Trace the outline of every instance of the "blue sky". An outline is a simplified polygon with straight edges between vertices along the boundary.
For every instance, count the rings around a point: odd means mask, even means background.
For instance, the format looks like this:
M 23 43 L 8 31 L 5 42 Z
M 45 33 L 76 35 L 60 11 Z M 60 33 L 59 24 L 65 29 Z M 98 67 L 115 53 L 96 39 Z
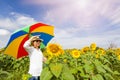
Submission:
M 11 33 L 18 29 L 34 23 L 37 22 L 41 22 L 55 26 L 55 37 L 50 41 L 53 43 L 59 43 L 64 48 L 81 48 L 85 46 L 89 46 L 89 45 L 94 42 L 100 47 L 108 48 L 106 47 L 108 47 L 110 43 L 114 43 L 117 47 L 120 47 L 120 0 L 11 0 L 0 0 L 0 48 L 4 47 L 7 43 L 10 37 Z

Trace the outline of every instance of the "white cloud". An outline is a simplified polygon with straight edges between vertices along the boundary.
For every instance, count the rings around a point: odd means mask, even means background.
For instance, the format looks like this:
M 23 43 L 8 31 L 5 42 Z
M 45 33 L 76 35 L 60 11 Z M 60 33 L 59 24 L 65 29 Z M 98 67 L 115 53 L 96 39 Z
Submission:
M 116 24 L 120 23 L 120 6 L 119 9 L 118 7 L 110 18 L 113 22 L 110 24 L 114 25 L 112 24 Z
M 57 41 L 65 47 L 63 48 L 75 47 L 79 47 L 90 44 L 92 42 L 96 42 L 99 46 L 103 47 L 107 47 L 109 46 L 109 42 L 114 42 L 120 46 L 120 41 L 119 43 L 120 38 L 119 33 L 120 35 L 120 29 L 116 28 L 115 30 L 113 29 L 112 28 L 114 24 L 120 24 L 120 1 L 118 0 L 89 0 L 87 3 L 87 0 L 83 2 L 83 4 L 82 5 L 81 0 L 78 0 L 74 1 L 70 0 L 67 4 L 62 4 L 62 2 L 57 5 L 53 5 L 52 9 L 49 9 L 47 13 L 46 12 L 46 16 L 44 19 L 49 22 L 53 23 L 57 25 L 63 24 L 63 26 L 59 30 L 60 26 L 56 32 L 56 36 L 54 40 Z M 85 37 L 81 36 L 80 38 L 80 35 L 84 35 L 80 33 L 82 33 L 82 30 L 87 32 L 88 31 L 88 37 Z M 64 25 L 64 23 L 70 24 L 68 23 L 73 23 L 74 26 L 69 25 L 65 26 Z M 100 30 L 103 33 L 99 33 Z M 90 31 L 92 34 L 93 35 L 89 34 Z M 66 28 L 63 28 L 64 26 Z M 95 30 L 95 34 L 94 32 Z M 85 34 L 87 34 L 86 32 Z M 119 5 L 116 5 L 117 4 Z M 79 34 L 76 34 L 77 33 Z
M 29 15 L 21 14 L 13 12 L 9 13 L 11 14 L 11 17 L 12 15 L 14 19 L 15 17 L 15 23 L 19 26 L 29 25 L 35 23 L 37 21 L 33 19 L 35 18 L 30 17 Z
M 36 22 L 36 20 L 33 20 L 35 19 L 27 15 L 17 13 L 13 12 L 12 13 L 11 11 L 10 16 L 2 18 L 0 18 L 0 28 L 3 29 L 1 28 L 11 30 L 13 31 L 18 29 L 22 27 L 24 27 L 28 25 L 32 24 Z
M 101 28 L 101 26 L 106 26 L 106 24 L 105 21 L 110 23 L 108 24 L 110 25 L 107 25 L 107 26 L 117 24 L 120 23 L 120 7 L 119 9 L 120 5 L 120 1 L 118 0 L 59 0 L 61 1 L 57 0 L 51 0 L 53 1 L 47 0 L 22 0 L 23 2 L 23 3 L 31 5 L 31 4 L 36 5 L 44 5 L 45 8 L 49 7 L 49 10 L 47 10 L 46 15 L 44 18 L 45 22 L 48 22 L 56 25 L 60 25 L 66 23 L 73 23 L 74 25 L 74 27 L 81 27 L 77 29 L 90 30 L 98 28 Z M 103 20 L 104 18 L 104 22 Z M 65 25 L 64 27 L 66 27 Z
M 104 18 L 106 22 L 110 21 L 112 21 L 108 23 L 110 24 L 111 23 L 115 24 L 113 23 L 120 23 L 120 19 L 119 15 L 120 11 L 119 9 L 120 5 L 118 6 L 114 5 L 116 4 L 120 4 L 117 2 L 120 2 L 119 0 L 113 0 L 115 1 L 111 0 L 88 0 L 90 1 L 86 0 L 84 1 L 82 5 L 81 1 L 82 3 L 82 0 L 78 0 L 74 1 L 72 0 L 70 1 L 66 4 L 58 3 L 62 5 L 56 5 L 47 11 L 46 16 L 44 19 L 49 22 L 56 24 L 63 24 L 67 22 L 70 22 L 75 24 L 75 26 L 78 26 L 85 30 L 89 30 L 94 28 L 104 26 L 106 25 L 104 21 L 103 20 Z M 84 8 L 82 8 L 83 6 L 84 4 Z
M 11 34 L 8 30 L 2 29 L 0 29 L 0 48 L 2 48 L 6 46 Z
M 4 18 L 0 18 L 0 48 L 5 47 L 6 46 L 11 34 L 12 33 L 16 30 L 26 26 L 29 25 L 30 25 L 36 22 L 36 20 L 33 20 L 35 19 L 27 15 L 17 13 L 13 12 L 12 11 L 8 17 L 4 16 Z
M 57 0 L 51 0 L 53 1 L 47 0 L 22 0 L 23 2 L 23 3 L 31 5 L 31 4 L 36 5 L 44 5 L 45 8 L 49 7 L 49 9 L 46 13 L 46 17 L 43 19 L 45 19 L 47 23 L 48 22 L 56 24 L 63 24 L 68 21 L 70 21 L 77 25 L 80 27 L 81 27 L 88 30 L 89 29 L 101 26 L 102 26 L 104 25 L 100 25 L 103 23 L 101 19 L 101 18 L 105 18 L 106 20 L 111 21 L 111 25 L 112 24 L 120 23 L 120 1 L 118 0 L 59 0 L 61 1 Z
M 0 29 L 0 36 L 4 36 L 9 34 L 10 32 L 9 31 L 4 29 Z
M 15 22 L 11 20 L 11 19 L 7 17 L 8 18 L 4 17 L 6 18 L 1 18 L 0 21 L 0 28 L 6 29 L 10 29 L 9 30 L 18 28 L 18 27 Z
M 86 36 L 88 37 L 82 36 L 80 35 L 82 34 L 79 34 L 80 36 L 77 35 L 76 37 L 75 34 L 70 32 L 68 31 L 70 30 L 61 29 L 59 29 L 55 30 L 55 36 L 52 40 L 51 42 L 54 43 L 58 43 L 62 45 L 64 49 L 65 48 L 81 48 L 85 46 L 89 46 L 92 42 L 94 42 L 100 47 L 108 48 L 111 42 L 117 45 L 117 47 L 120 47 L 120 35 L 119 37 L 120 32 L 120 28 L 116 29 L 115 29 L 108 31 L 106 31 L 98 34 L 90 35 Z M 74 29 L 71 29 L 71 31 L 75 32 L 74 31 Z
M 46 15 L 44 18 L 45 21 L 53 24 L 56 26 L 55 33 L 55 37 L 53 40 L 53 41 L 58 42 L 64 46 L 64 48 L 75 47 L 79 47 L 83 46 L 88 45 L 92 42 L 96 42 L 99 45 L 103 47 L 109 47 L 105 44 L 109 44 L 109 41 L 117 42 L 120 47 L 120 41 L 119 43 L 120 38 L 119 33 L 120 35 L 120 29 L 116 28 L 114 31 L 114 29 L 110 29 L 112 28 L 111 26 L 115 24 L 120 24 L 120 0 L 51 0 L 53 1 L 47 0 L 22 0 L 26 2 L 26 4 L 40 5 L 49 7 L 49 10 L 47 10 Z M 63 25 L 65 24 L 69 24 L 72 23 L 72 25 Z M 88 36 L 84 36 L 85 33 Z M 88 33 L 92 33 L 92 35 L 90 34 Z M 84 35 L 82 36 L 80 35 Z
M 86 45 L 88 45 L 92 42 L 96 42 L 99 46 L 104 47 L 108 47 L 107 44 L 109 44 L 109 41 L 115 41 L 120 47 L 120 38 L 119 34 L 120 29 L 111 30 L 111 25 L 118 24 L 120 23 L 120 1 L 118 0 L 77 0 L 51 0 L 53 1 L 47 0 L 21 0 L 26 4 L 41 5 L 47 7 L 45 8 L 49 7 L 44 17 L 44 20 L 45 22 L 54 24 L 56 29 L 55 30 L 55 38 L 51 41 L 55 42 L 54 41 L 59 43 L 63 45 L 64 48 L 71 48 L 78 47 L 76 48 L 82 47 Z M 4 28 L 8 30 L 14 30 L 31 23 L 36 21 L 31 17 L 27 15 L 16 13 L 12 12 L 11 14 L 12 18 L 7 17 L 3 19 L 0 19 L 0 28 Z M 83 33 L 87 34 L 87 33 L 83 32 L 81 31 L 85 31 L 88 32 L 88 34 L 89 35 L 87 36 L 80 36 L 85 34 L 83 34 Z M 99 33 L 100 30 L 104 30 L 103 33 Z M 90 35 L 89 32 L 90 32 L 94 35 Z M 69 24 L 67 26 L 63 25 L 65 24 Z M 96 33 L 93 32 L 96 31 Z M 108 31 L 106 30 L 109 29 Z
M 111 36 L 106 36 L 108 37 L 104 36 L 100 36 L 96 35 L 97 36 L 82 37 L 78 37 L 64 38 L 58 38 L 54 37 L 57 39 L 54 39 L 53 38 L 53 43 L 54 41 L 55 40 L 55 42 L 56 42 L 60 43 L 63 47 L 64 48 L 81 48 L 85 46 L 89 46 L 90 44 L 94 42 L 95 43 L 100 47 L 107 48 L 109 47 L 110 42 L 117 44 L 117 47 L 120 47 L 120 37 L 118 36 L 114 36 L 114 38 Z M 118 40 L 115 40 L 116 39 Z

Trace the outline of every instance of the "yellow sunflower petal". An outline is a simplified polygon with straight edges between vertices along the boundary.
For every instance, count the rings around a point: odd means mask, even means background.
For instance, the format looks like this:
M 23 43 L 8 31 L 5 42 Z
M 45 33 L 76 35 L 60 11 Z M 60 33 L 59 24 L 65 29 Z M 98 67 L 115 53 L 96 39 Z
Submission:
M 72 53 L 72 57 L 75 58 L 79 58 L 80 56 L 80 51 L 77 50 L 73 50 Z
M 95 49 L 96 51 L 96 45 L 97 44 L 93 43 L 90 45 L 90 49 L 94 51 Z
M 48 44 L 47 49 L 48 54 L 55 56 L 59 56 L 59 55 L 64 53 L 64 52 L 62 48 L 59 44 L 51 43 L 52 44 Z

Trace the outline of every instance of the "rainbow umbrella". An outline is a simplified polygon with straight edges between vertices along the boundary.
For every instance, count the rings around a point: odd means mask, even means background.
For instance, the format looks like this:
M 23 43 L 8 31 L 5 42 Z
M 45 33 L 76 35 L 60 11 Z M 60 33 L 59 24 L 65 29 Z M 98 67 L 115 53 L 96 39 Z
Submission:
M 38 23 L 34 24 L 30 26 L 28 26 L 14 32 L 11 36 L 9 41 L 8 42 L 7 47 L 6 45 L 4 53 L 12 56 L 16 58 L 20 58 L 24 56 L 27 56 L 28 54 L 24 48 L 23 49 L 23 44 L 24 44 L 26 40 L 28 40 L 30 36 L 36 36 L 40 35 L 40 38 L 44 40 L 41 45 L 41 46 L 39 47 L 44 48 L 47 44 L 54 36 L 54 28 L 53 26 L 42 23 Z

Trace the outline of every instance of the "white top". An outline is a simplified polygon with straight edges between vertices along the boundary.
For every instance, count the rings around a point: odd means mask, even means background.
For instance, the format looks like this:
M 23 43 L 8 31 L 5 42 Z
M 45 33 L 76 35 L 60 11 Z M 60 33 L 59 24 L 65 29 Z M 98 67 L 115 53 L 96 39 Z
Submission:
M 27 72 L 33 76 L 40 76 L 42 70 L 42 66 L 43 62 L 42 64 L 43 60 L 43 55 L 40 49 L 39 50 L 35 48 L 32 46 L 30 46 L 30 40 L 27 40 L 24 44 L 23 46 L 28 53 L 29 54 L 30 62 L 29 72 Z

